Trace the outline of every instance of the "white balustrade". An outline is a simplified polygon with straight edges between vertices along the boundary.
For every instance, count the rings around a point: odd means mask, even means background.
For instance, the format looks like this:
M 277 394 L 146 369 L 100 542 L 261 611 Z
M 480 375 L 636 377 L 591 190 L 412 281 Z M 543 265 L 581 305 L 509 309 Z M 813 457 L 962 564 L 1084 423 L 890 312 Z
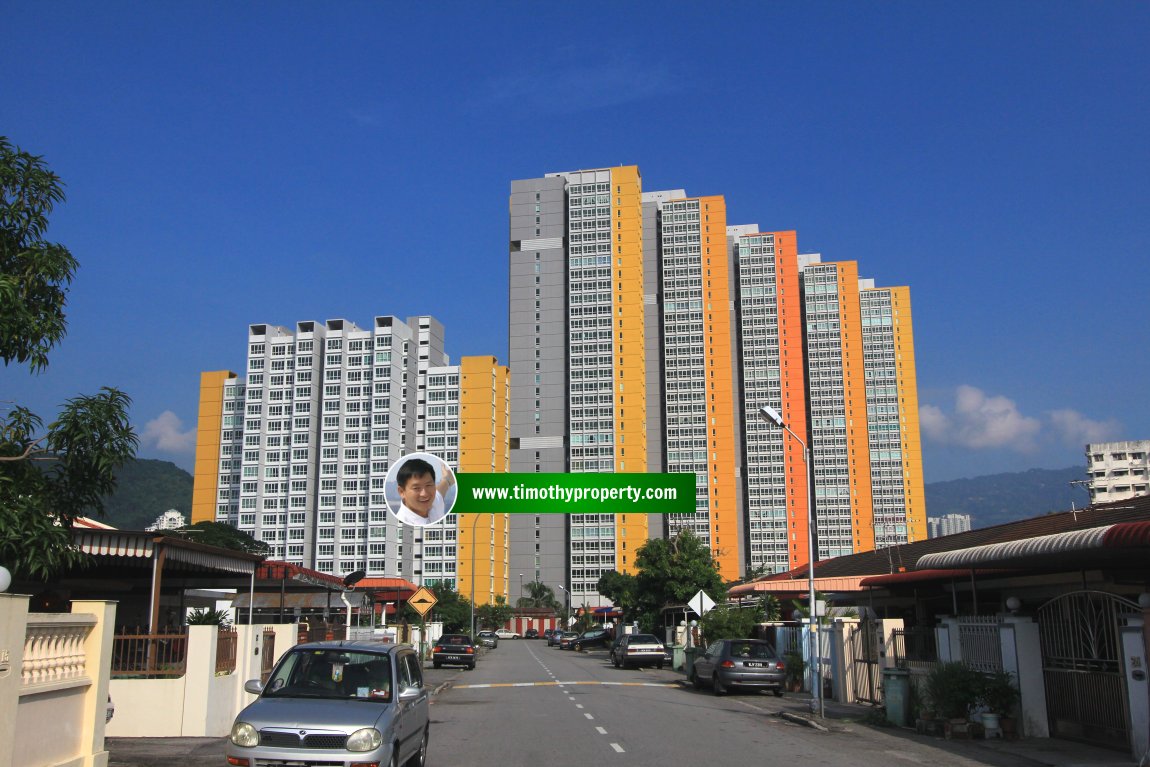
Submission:
M 40 691 L 46 687 L 59 688 L 90 683 L 86 662 L 86 641 L 96 623 L 95 617 L 90 615 L 58 614 L 40 614 L 30 618 L 27 624 L 22 671 L 22 693 Z

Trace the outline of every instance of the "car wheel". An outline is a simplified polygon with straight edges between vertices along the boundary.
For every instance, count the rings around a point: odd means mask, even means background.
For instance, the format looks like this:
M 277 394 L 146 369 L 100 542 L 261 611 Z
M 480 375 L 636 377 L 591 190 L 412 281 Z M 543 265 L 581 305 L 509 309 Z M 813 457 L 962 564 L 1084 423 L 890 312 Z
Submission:
M 612 661 L 615 668 L 620 668 L 621 664 L 618 658 L 613 655 L 612 657 Z
M 712 677 L 712 691 L 715 696 L 721 696 L 727 694 L 727 688 L 723 685 L 717 673 Z
M 468 667 L 469 670 L 473 670 L 476 668 L 476 664 L 475 663 L 471 663 Z
M 662 670 L 664 665 L 662 662 L 656 664 L 657 669 Z
M 773 691 L 774 696 L 779 698 L 783 697 L 784 692 L 783 689 L 779 688 L 775 688 Z
M 392 753 L 391 758 L 389 762 L 389 767 L 400 767 L 399 754 L 399 744 L 395 743 L 392 747 Z
M 419 750 L 406 762 L 406 767 L 425 767 L 427 759 L 427 751 L 429 740 L 429 727 L 425 727 Z
M 702 688 L 702 684 L 701 680 L 695 670 L 692 668 L 689 675 L 689 680 L 693 687 L 697 690 Z
M 433 661 L 433 667 L 436 669 L 440 669 L 442 665 L 441 662 Z

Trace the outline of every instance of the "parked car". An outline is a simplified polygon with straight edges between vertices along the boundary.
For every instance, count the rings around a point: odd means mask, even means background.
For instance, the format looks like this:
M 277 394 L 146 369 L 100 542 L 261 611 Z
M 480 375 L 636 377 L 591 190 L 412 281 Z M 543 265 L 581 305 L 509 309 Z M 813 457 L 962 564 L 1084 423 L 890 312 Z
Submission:
M 540 635 L 538 630 L 534 628 L 528 628 L 524 633 L 524 639 L 538 639 Z
M 784 691 L 785 679 L 785 663 L 770 642 L 759 640 L 724 639 L 713 643 L 707 647 L 703 655 L 696 659 L 689 675 L 689 680 L 697 689 L 706 684 L 710 684 L 716 696 L 736 689 L 771 690 L 775 696 L 781 697 Z
M 593 647 L 604 647 L 608 645 L 612 642 L 612 633 L 607 629 L 592 629 L 582 633 L 573 641 L 572 646 L 574 650 L 579 651 Z
M 495 631 L 496 635 L 501 639 L 520 639 L 520 634 L 505 628 L 500 628 Z
M 550 628 L 546 628 L 543 633 L 542 638 L 550 643 L 550 639 L 556 629 Z
M 434 646 L 432 656 L 433 666 L 437 669 L 444 665 L 462 665 L 470 669 L 475 669 L 477 656 L 476 647 L 469 636 L 461 634 L 446 634 L 441 636 Z
M 613 664 L 616 668 L 629 668 L 635 666 L 654 665 L 661 670 L 665 661 L 665 646 L 655 635 L 645 634 L 622 635 L 612 646 L 611 657 Z
M 499 639 L 497 635 L 494 631 L 482 631 L 477 633 L 477 643 L 481 646 L 492 648 L 497 648 Z
M 579 632 L 568 631 L 561 634 L 559 643 L 558 644 L 559 649 L 564 650 L 572 649 L 573 642 L 580 636 Z
M 364 642 L 323 642 L 297 645 L 284 654 L 264 686 L 258 679 L 247 681 L 245 691 L 260 696 L 240 712 L 232 726 L 225 752 L 229 765 L 367 763 L 395 765 L 407 762 L 421 767 L 425 764 L 429 739 L 429 695 L 423 684 L 421 665 L 417 654 L 411 646 Z
M 555 628 L 548 638 L 548 646 L 559 646 L 561 638 L 565 632 L 559 628 Z

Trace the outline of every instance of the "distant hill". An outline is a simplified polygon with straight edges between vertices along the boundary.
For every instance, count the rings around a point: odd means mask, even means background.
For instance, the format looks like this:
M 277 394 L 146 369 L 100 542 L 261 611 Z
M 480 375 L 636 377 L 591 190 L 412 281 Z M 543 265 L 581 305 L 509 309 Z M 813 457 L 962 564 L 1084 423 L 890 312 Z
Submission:
M 971 515 L 974 529 L 1071 509 L 1072 504 L 1079 508 L 1088 505 L 1088 495 L 1082 488 L 1070 485 L 1070 481 L 1085 479 L 1085 467 L 1080 466 L 1057 470 L 1038 469 L 926 484 L 925 494 L 928 517 L 937 517 L 952 513 Z
M 176 509 L 190 519 L 193 488 L 193 478 L 191 474 L 171 462 L 147 459 L 137 459 L 123 466 L 117 473 L 117 491 L 105 499 L 106 516 L 99 520 L 114 527 L 127 530 L 140 530 L 153 523 L 165 510 Z

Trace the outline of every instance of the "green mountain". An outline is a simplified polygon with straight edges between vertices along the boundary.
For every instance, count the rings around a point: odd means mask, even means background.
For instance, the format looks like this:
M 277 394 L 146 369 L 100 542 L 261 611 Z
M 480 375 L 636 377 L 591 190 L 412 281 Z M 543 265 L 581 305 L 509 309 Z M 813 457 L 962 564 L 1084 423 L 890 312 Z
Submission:
M 117 491 L 105 499 L 106 515 L 98 520 L 123 530 L 142 530 L 167 510 L 176 509 L 190 519 L 193 488 L 193 478 L 191 474 L 171 462 L 147 459 L 137 459 L 123 466 L 117 473 Z
M 973 528 L 982 528 L 1013 521 L 1071 509 L 1072 504 L 1080 508 L 1089 504 L 1088 495 L 1083 489 L 1069 482 L 1085 479 L 1085 467 L 1078 466 L 1064 469 L 1032 469 L 1022 472 L 999 474 L 925 484 L 925 496 L 928 517 L 939 517 L 949 514 L 971 514 Z

